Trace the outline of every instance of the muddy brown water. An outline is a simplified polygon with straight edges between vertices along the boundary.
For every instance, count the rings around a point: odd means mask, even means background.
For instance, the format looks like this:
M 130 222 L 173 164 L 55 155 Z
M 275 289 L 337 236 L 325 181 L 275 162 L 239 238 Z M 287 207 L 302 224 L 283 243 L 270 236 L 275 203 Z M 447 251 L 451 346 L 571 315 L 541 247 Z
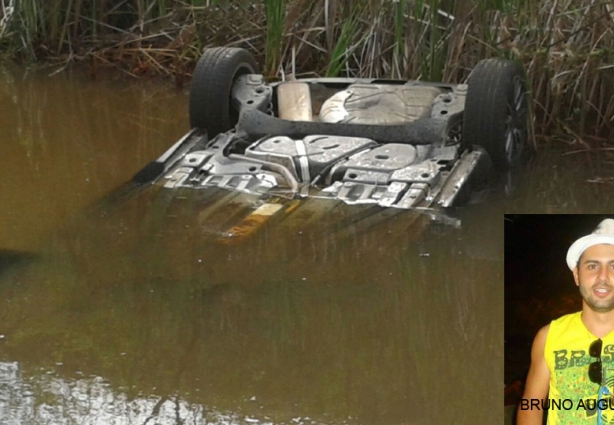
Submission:
M 31 72 L 10 68 L 0 72 L 1 162 L 0 177 L 0 424 L 126 423 L 158 424 L 243 423 L 368 424 L 497 423 L 503 416 L 503 209 L 568 209 L 555 194 L 534 183 L 510 201 L 495 200 L 455 211 L 460 227 L 407 213 L 397 214 L 366 230 L 348 221 L 340 228 L 326 213 L 307 231 L 298 224 L 269 225 L 242 243 L 225 243 L 221 237 L 234 211 L 207 212 L 212 202 L 228 194 L 176 193 L 169 197 L 155 188 L 118 193 L 116 189 L 187 131 L 187 95 L 163 84 L 116 80 L 92 81 L 78 73 Z M 349 207 L 341 206 L 334 214 L 352 216 Z

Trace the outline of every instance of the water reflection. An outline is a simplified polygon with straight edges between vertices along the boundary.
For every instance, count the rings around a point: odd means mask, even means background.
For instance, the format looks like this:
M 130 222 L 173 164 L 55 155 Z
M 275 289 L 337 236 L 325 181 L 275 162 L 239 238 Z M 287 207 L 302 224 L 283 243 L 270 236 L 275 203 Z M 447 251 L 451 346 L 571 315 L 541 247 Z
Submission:
M 87 82 L 26 79 L 23 87 L 10 90 L 51 91 L 44 109 L 54 111 L 59 91 L 66 97 L 81 96 L 70 92 L 92 90 L 79 106 L 72 131 L 58 130 L 67 145 L 51 156 L 66 161 L 67 167 L 47 163 L 50 172 L 30 171 L 19 176 L 34 195 L 10 185 L 2 187 L 15 210 L 10 217 L 30 231 L 46 235 L 34 262 L 13 265 L 0 278 L 0 422 L 107 423 L 265 423 L 352 423 L 375 424 L 488 423 L 503 417 L 502 227 L 500 205 L 484 204 L 461 210 L 462 228 L 430 222 L 427 216 L 395 211 L 379 221 L 376 209 L 363 208 L 356 222 L 356 206 L 312 204 L 321 213 L 308 223 L 300 213 L 283 216 L 241 242 L 228 239 L 228 230 L 254 203 L 248 196 L 232 197 L 232 208 L 211 208 L 231 195 L 222 191 L 163 191 L 154 186 L 138 192 L 126 187 L 88 210 L 81 207 L 121 183 L 149 159 L 151 131 L 174 132 L 182 125 L 168 121 L 172 102 L 160 107 L 160 99 L 173 98 L 168 93 L 103 84 L 91 88 Z M 49 150 L 57 138 L 45 123 L 39 129 Z M 19 241 L 28 232 L 19 227 L 8 233 L 3 243 Z M 27 163 L 27 147 L 12 151 L 18 162 Z M 30 208 L 16 206 L 25 199 L 36 207 L 34 216 L 23 213 Z M 35 224 L 41 214 L 55 217 L 43 226 Z M 88 190 L 81 177 L 90 175 L 96 190 Z M 135 105 L 144 105 L 122 128 L 117 124 L 135 112 Z M 101 114 L 96 112 L 107 102 L 114 107 Z M 177 137 L 168 136 L 162 145 L 172 143 Z M 89 166 L 78 169 L 85 157 Z
M 386 231 L 373 236 L 357 235 L 338 241 L 315 232 L 289 242 L 305 248 L 289 252 L 275 231 L 264 232 L 242 246 L 201 245 L 199 240 L 161 238 L 144 250 L 137 244 L 113 241 L 101 244 L 101 232 L 114 239 L 116 234 L 98 225 L 90 234 L 80 226 L 78 236 L 62 236 L 63 251 L 50 250 L 47 259 L 12 274 L 12 282 L 5 290 L 6 304 L 1 315 L 6 337 L 1 350 L 5 357 L 35 368 L 53 368 L 62 379 L 76 372 L 104 376 L 117 391 L 128 387 L 128 396 L 170 397 L 177 395 L 191 402 L 285 424 L 298 416 L 336 424 L 354 419 L 358 423 L 406 423 L 408 415 L 416 418 L 415 423 L 430 423 L 437 420 L 458 421 L 458 411 L 471 411 L 467 424 L 487 420 L 500 402 L 500 394 L 491 390 L 501 383 L 501 291 L 498 277 L 500 262 L 475 260 L 465 253 L 457 230 L 446 228 L 410 245 L 401 239 L 378 250 Z
M 21 425 L 27 423 L 50 423 L 57 425 L 78 423 L 83 425 L 94 424 L 111 424 L 154 423 L 162 425 L 209 423 L 234 425 L 246 423 L 266 425 L 272 423 L 234 413 L 217 412 L 213 409 L 206 410 L 200 405 L 192 404 L 178 397 L 142 398 L 128 399 L 125 393 L 116 393 L 102 377 L 77 378 L 68 380 L 54 377 L 52 371 L 41 370 L 36 380 L 31 379 L 23 374 L 18 363 L 0 363 L 0 408 L 5 425 Z M 294 424 L 318 424 L 308 418 L 295 418 Z
M 89 81 L 80 74 L 61 73 L 49 78 L 49 71 L 28 71 L 0 67 L 0 117 L 3 123 L 0 127 L 0 155 L 2 162 L 0 169 L 0 196 L 3 206 L 0 210 L 0 245 L 3 249 L 30 250 L 39 246 L 42 236 L 61 224 L 72 212 L 80 209 L 130 178 L 144 164 L 158 156 L 187 126 L 185 97 L 162 85 L 147 84 L 131 85 L 115 81 L 95 82 Z
M 569 153 L 570 148 L 561 141 L 556 139 L 553 145 L 539 152 L 523 177 L 515 195 L 506 201 L 505 213 L 532 214 L 591 214 L 608 213 L 614 210 L 614 197 L 610 196 L 614 187 L 614 163 L 611 148 L 603 148 L 587 149 L 583 146 L 581 150 Z

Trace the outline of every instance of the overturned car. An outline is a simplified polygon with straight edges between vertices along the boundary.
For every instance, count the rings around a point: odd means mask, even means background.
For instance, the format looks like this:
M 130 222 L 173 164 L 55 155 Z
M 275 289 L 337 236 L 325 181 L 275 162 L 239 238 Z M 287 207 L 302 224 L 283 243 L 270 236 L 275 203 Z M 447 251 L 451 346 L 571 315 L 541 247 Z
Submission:
M 347 204 L 370 204 L 398 209 L 445 208 L 466 203 L 472 190 L 490 176 L 504 174 L 518 166 L 527 150 L 529 136 L 530 108 L 524 69 L 517 61 L 492 59 L 480 61 L 470 74 L 467 84 L 450 84 L 412 81 L 351 78 L 319 78 L 269 83 L 258 72 L 258 66 L 250 53 L 243 49 L 222 47 L 205 50 L 194 71 L 189 108 L 191 130 L 157 160 L 149 164 L 133 178 L 137 184 L 156 182 L 167 188 L 184 188 L 201 189 L 213 187 L 257 195 L 260 199 L 309 197 L 342 201 Z

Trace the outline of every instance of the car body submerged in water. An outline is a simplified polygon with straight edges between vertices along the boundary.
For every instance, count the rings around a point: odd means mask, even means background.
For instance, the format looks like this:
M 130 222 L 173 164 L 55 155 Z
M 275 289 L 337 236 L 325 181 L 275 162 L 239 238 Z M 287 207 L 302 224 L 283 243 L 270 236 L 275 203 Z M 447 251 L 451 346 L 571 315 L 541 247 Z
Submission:
M 255 216 L 269 217 L 284 207 L 284 200 L 306 198 L 342 201 L 351 205 L 364 204 L 382 209 L 438 211 L 466 203 L 472 191 L 481 186 L 487 178 L 511 172 L 519 166 L 527 150 L 529 135 L 529 100 L 524 70 L 518 62 L 500 59 L 482 60 L 473 70 L 466 84 L 449 84 L 414 81 L 348 78 L 321 78 L 269 83 L 260 75 L 253 57 L 244 49 L 222 47 L 205 50 L 195 69 L 190 96 L 190 131 L 156 161 L 149 164 L 134 177 L 136 184 L 155 183 L 167 189 L 185 188 L 199 190 L 213 187 L 252 195 Z

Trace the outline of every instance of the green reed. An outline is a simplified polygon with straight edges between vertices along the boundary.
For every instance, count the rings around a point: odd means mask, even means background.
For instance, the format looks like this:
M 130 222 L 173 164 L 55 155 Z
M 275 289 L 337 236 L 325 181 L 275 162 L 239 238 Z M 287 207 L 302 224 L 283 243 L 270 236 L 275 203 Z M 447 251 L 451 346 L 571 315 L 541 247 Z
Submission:
M 405 12 L 407 8 L 407 0 L 400 0 L 395 4 L 394 27 L 394 47 L 393 66 L 391 74 L 391 78 L 404 78 L 401 69 L 406 67 L 405 52 L 406 25 Z
M 284 26 L 285 8 L 286 0 L 264 0 L 266 15 L 266 32 L 265 55 L 265 66 L 264 71 L 266 75 L 276 75 L 280 63 Z
M 347 16 L 343 21 L 339 35 L 330 56 L 328 66 L 325 72 L 325 76 L 330 77 L 337 77 L 345 67 L 347 72 L 348 56 L 358 47 L 354 40 L 356 36 L 359 25 L 358 16 L 359 18 L 358 8 L 356 4 L 353 4 L 349 9 Z

